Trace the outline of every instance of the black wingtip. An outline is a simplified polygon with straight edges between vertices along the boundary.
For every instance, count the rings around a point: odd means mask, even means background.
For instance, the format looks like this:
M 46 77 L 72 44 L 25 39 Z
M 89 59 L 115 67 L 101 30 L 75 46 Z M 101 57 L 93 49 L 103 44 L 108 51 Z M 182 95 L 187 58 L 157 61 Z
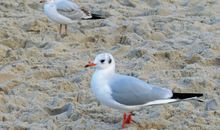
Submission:
M 172 97 L 170 98 L 173 99 L 185 99 L 195 97 L 201 97 L 204 95 L 201 93 L 176 93 L 174 92 Z
M 97 14 L 92 14 L 94 13 L 90 14 L 93 16 L 89 19 L 105 19 L 105 17 L 101 15 Z

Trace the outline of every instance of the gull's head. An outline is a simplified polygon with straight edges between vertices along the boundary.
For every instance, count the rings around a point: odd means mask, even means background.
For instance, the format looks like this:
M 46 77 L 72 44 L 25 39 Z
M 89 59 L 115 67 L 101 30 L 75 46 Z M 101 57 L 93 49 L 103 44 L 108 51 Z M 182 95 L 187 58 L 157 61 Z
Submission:
M 51 3 L 55 2 L 55 0 L 40 0 L 40 3 Z
M 97 70 L 112 69 L 114 70 L 115 66 L 115 62 L 113 56 L 109 53 L 102 53 L 96 56 L 94 61 L 92 63 L 90 62 L 84 67 L 96 67 Z

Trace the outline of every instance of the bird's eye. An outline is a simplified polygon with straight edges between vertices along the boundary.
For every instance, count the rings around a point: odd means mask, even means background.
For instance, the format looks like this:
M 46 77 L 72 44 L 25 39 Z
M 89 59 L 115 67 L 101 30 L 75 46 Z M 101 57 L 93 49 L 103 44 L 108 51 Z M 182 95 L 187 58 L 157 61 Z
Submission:
M 102 63 L 106 62 L 105 61 L 104 59 L 99 61 Z
M 109 62 L 110 65 L 112 61 L 110 57 Z

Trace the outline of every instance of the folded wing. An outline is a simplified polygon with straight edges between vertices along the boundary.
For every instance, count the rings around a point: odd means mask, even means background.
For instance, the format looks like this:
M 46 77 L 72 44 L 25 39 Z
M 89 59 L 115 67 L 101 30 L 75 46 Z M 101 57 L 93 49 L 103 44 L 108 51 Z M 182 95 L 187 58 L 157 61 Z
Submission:
M 152 101 L 166 99 L 170 99 L 168 98 L 172 97 L 172 91 L 168 89 L 154 86 L 152 85 L 150 85 L 143 81 L 133 77 L 122 75 L 116 74 L 109 83 L 110 87 L 111 87 L 112 93 L 111 95 L 113 99 L 117 101 L 118 103 L 126 105 L 142 105 Z
M 62 11 L 66 11 L 66 12 L 70 11 L 74 11 L 75 9 L 75 11 L 80 10 L 80 6 L 75 3 L 73 2 L 75 1 L 67 0 L 56 0 L 55 3 L 58 10 Z
M 74 20 L 87 19 L 92 18 L 91 12 L 87 9 L 83 7 L 81 7 L 75 3 L 73 2 L 75 1 L 67 0 L 56 0 L 55 2 L 57 9 L 58 13 L 72 20 Z

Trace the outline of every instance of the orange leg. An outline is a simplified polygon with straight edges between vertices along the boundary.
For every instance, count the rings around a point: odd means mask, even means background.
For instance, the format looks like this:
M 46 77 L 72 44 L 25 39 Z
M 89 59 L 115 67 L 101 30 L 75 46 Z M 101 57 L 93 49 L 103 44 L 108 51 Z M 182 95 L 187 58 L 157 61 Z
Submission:
M 125 127 L 127 116 L 125 112 L 124 112 L 122 124 L 122 129 Z
M 125 127 L 125 124 L 130 124 L 132 120 L 132 114 L 131 111 L 127 117 L 126 113 L 125 112 L 123 116 L 122 129 Z
M 127 118 L 126 123 L 129 124 L 131 123 L 132 119 L 132 113 L 130 112 Z

